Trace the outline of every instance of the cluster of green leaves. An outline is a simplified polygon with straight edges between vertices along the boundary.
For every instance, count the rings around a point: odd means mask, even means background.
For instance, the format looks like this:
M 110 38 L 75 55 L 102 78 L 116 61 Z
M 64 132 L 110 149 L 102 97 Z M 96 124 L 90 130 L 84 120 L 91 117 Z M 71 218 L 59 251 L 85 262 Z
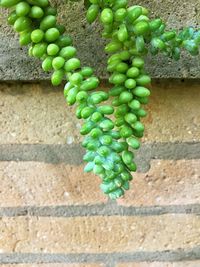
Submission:
M 99 79 L 94 75 L 92 67 L 82 67 L 80 61 L 76 56 L 76 50 L 73 46 L 71 37 L 65 33 L 65 27 L 57 23 L 57 10 L 50 6 L 49 0 L 0 0 L 0 5 L 11 9 L 7 22 L 20 34 L 20 45 L 30 45 L 29 55 L 41 59 L 43 71 L 53 71 L 51 79 L 53 85 L 58 86 L 64 79 L 68 80 L 64 89 L 64 95 L 69 105 L 77 104 L 76 114 L 77 118 L 85 120 L 79 133 L 86 136 L 83 142 L 86 152 L 84 159 L 87 163 L 85 169 L 86 173 L 92 171 L 102 179 L 101 188 L 111 199 L 115 199 L 123 195 L 125 190 L 129 189 L 129 183 L 132 179 L 131 172 L 136 171 L 136 165 L 134 161 L 134 150 L 140 147 L 138 139 L 142 137 L 144 132 L 144 126 L 140 120 L 147 115 L 143 107 L 147 103 L 150 92 L 148 88 L 151 79 L 144 69 L 144 57 L 149 51 L 154 55 L 161 52 L 177 60 L 183 47 L 193 55 L 197 55 L 200 41 L 200 32 L 190 28 L 183 29 L 178 35 L 175 31 L 165 31 L 165 25 L 161 19 L 150 20 L 147 9 L 140 6 L 128 6 L 128 0 L 90 0 L 86 16 L 89 23 L 93 23 L 98 17 L 103 27 L 102 37 L 109 40 L 104 51 L 109 54 L 107 69 L 110 75 L 109 82 L 113 85 L 109 92 L 95 90 L 99 85 Z

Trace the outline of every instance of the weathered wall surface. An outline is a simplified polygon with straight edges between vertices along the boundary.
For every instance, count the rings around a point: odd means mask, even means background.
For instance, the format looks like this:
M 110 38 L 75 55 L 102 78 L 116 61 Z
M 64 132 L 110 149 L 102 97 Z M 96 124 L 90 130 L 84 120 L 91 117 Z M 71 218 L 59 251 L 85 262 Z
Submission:
M 200 57 L 193 58 L 183 53 L 180 63 L 172 62 L 162 56 L 147 59 L 147 68 L 153 77 L 168 78 L 153 80 L 151 100 L 147 107 L 149 116 L 144 119 L 145 131 L 141 149 L 137 152 L 136 159 L 138 170 L 125 197 L 116 201 L 109 201 L 99 189 L 100 178 L 92 174 L 83 173 L 84 164 L 82 158 L 84 151 L 81 145 L 82 140 L 79 133 L 80 125 L 74 114 L 74 107 L 67 107 L 63 97 L 62 86 L 54 89 L 47 80 L 50 78 L 42 72 L 39 61 L 28 58 L 26 48 L 19 48 L 17 35 L 6 24 L 6 11 L 0 12 L 0 146 L 0 267 L 179 267 L 200 267 L 200 107 L 200 87 L 198 79 L 182 79 L 186 78 L 200 78 Z M 59 21 L 65 24 L 69 33 L 73 36 L 81 58 L 84 64 L 94 66 L 99 76 L 106 78 L 105 67 L 106 58 L 103 50 L 104 44 L 100 37 L 100 27 L 96 24 L 90 26 L 85 22 L 83 0 L 77 3 L 61 0 L 51 0 L 59 9 Z M 168 28 L 180 29 L 183 25 L 199 27 L 200 19 L 200 0 L 152 0 L 138 0 L 133 3 L 141 3 L 150 8 L 152 17 L 160 16 L 168 22 Z M 103 90 L 109 90 L 106 82 L 101 85 Z M 175 80 L 169 78 L 180 78 Z
M 101 192 L 99 188 L 100 180 L 96 175 L 83 173 L 84 164 L 82 158 L 84 152 L 79 134 L 80 122 L 75 118 L 73 108 L 66 106 L 62 93 L 62 87 L 56 89 L 51 87 L 48 82 L 28 83 L 0 83 L 0 123 L 1 127 L 0 146 L 0 267 L 12 266 L 17 267 L 124 267 L 200 267 L 200 128 L 200 88 L 198 80 L 174 81 L 153 81 L 151 102 L 148 106 L 149 115 L 145 120 L 146 132 L 141 149 L 137 153 L 136 158 L 139 168 L 125 197 L 117 201 L 109 201 Z M 104 90 L 108 89 L 106 85 L 101 85 Z
M 86 24 L 85 13 L 83 1 L 73 2 L 61 0 L 52 0 L 52 3 L 58 7 L 59 13 L 59 21 L 66 25 L 68 32 L 74 37 L 74 43 L 78 49 L 79 55 L 83 63 L 95 67 L 96 73 L 103 78 L 107 77 L 105 70 L 106 57 L 104 51 L 104 43 L 100 37 L 101 28 L 97 24 L 91 25 Z M 40 62 L 35 59 L 30 59 L 27 55 L 27 49 L 19 47 L 17 36 L 13 32 L 9 26 L 6 26 L 6 12 L 1 10 L 0 25 L 0 36 L 1 40 L 0 45 L 0 80 L 33 80 L 46 79 L 49 77 L 44 74 L 40 67 Z M 150 9 L 152 18 L 159 16 L 165 20 L 169 28 L 181 29 L 184 26 L 194 26 L 199 27 L 200 19 L 200 0 L 179 0 L 175 1 L 171 0 L 155 0 L 151 1 L 147 0 L 138 0 L 131 2 L 142 4 Z M 147 62 L 147 69 L 153 77 L 172 78 L 200 78 L 200 57 L 192 57 L 189 55 L 183 53 L 181 60 L 178 62 L 174 62 L 163 56 L 158 56 L 154 58 L 148 55 Z

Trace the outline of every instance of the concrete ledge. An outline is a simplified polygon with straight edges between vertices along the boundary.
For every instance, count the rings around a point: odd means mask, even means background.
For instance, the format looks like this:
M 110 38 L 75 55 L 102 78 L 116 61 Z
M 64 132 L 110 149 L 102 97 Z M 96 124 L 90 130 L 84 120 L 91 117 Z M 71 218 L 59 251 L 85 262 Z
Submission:
M 99 25 L 87 25 L 85 18 L 85 13 L 83 1 L 75 2 L 69 2 L 66 4 L 64 0 L 59 1 L 55 0 L 51 1 L 58 7 L 59 15 L 59 21 L 67 26 L 67 30 L 74 37 L 74 43 L 78 49 L 80 58 L 82 59 L 83 64 L 94 66 L 97 74 L 102 78 L 108 77 L 105 68 L 106 57 L 103 50 L 104 46 L 104 43 L 100 37 L 101 30 Z M 0 45 L 0 80 L 42 80 L 49 79 L 49 76 L 44 74 L 40 66 L 41 65 L 39 61 L 28 57 L 26 48 L 19 48 L 17 36 L 14 34 L 10 27 L 6 25 L 6 20 L 7 14 L 4 10 L 0 10 L 1 14 L 0 23 L 0 36 L 1 40 Z M 157 0 L 150 1 L 146 0 L 138 0 L 133 2 L 141 4 L 149 8 L 152 17 L 160 17 L 167 22 L 168 28 L 174 28 L 179 29 L 183 26 L 188 26 L 192 25 L 197 27 L 200 20 L 200 2 L 193 0 L 189 3 L 185 0 L 177 0 L 176 2 L 168 0 L 157 1 Z M 153 77 L 174 78 L 200 78 L 200 57 L 192 57 L 183 53 L 182 58 L 179 62 L 173 62 L 162 55 L 153 59 L 148 55 L 147 62 L 147 69 Z

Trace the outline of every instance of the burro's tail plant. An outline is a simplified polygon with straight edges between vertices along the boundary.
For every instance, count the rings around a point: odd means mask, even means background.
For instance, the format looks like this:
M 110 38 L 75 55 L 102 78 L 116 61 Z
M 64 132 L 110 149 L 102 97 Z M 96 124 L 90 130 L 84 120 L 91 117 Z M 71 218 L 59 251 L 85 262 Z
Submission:
M 155 55 L 160 52 L 176 60 L 180 58 L 182 48 L 186 50 L 193 56 L 197 55 L 200 42 L 200 32 L 191 27 L 185 28 L 179 32 L 165 30 L 166 25 L 160 18 L 150 19 L 146 8 L 139 6 L 128 7 L 128 0 L 88 0 L 86 17 L 88 22 L 92 23 L 98 18 L 103 27 L 102 37 L 108 40 L 104 51 L 110 55 L 107 62 L 107 69 L 112 87 L 108 92 L 97 90 L 100 80 L 94 75 L 92 67 L 82 66 L 80 61 L 76 56 L 76 49 L 72 45 L 72 38 L 65 33 L 65 27 L 57 23 L 57 10 L 51 6 L 48 0 L 0 0 L 0 6 L 11 9 L 8 18 L 8 22 L 20 36 L 20 46 L 29 45 L 29 55 L 42 60 L 42 67 L 45 72 L 53 71 L 51 81 L 54 86 L 60 85 L 63 79 L 67 80 L 64 90 L 64 96 L 68 105 L 77 105 L 76 114 L 77 118 L 84 120 L 80 133 L 85 136 L 83 146 L 87 150 L 83 160 L 87 162 L 85 169 L 86 173 L 92 171 L 102 179 L 101 188 L 112 200 L 122 196 L 125 190 L 129 189 L 129 183 L 132 179 L 131 172 L 136 172 L 136 165 L 134 161 L 134 151 L 140 147 L 140 143 L 138 139 L 142 137 L 144 132 L 144 126 L 140 120 L 148 114 L 142 106 L 148 103 L 150 92 L 148 88 L 152 78 L 145 72 L 144 59 L 148 52 Z

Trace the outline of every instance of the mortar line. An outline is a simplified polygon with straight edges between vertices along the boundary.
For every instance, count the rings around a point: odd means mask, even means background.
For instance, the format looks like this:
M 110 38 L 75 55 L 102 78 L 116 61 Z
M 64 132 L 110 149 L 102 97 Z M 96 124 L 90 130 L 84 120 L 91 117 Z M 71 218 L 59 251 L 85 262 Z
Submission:
M 0 161 L 30 161 L 43 162 L 55 164 L 62 163 L 66 163 L 72 165 L 80 165 L 84 162 L 82 160 L 85 150 L 81 146 L 81 144 L 66 145 L 42 144 L 0 144 Z M 139 172 L 146 172 L 150 167 L 150 163 L 151 159 L 175 160 L 184 159 L 200 159 L 200 142 L 186 142 L 182 143 L 174 142 L 159 142 L 155 143 L 146 143 L 142 144 L 141 148 L 136 152 L 135 160 L 139 168 L 138 169 Z
M 115 203 L 107 204 L 85 205 L 56 206 L 45 206 L 37 207 L 33 206 L 17 207 L 0 207 L 0 217 L 17 217 L 21 216 L 52 217 L 61 217 L 65 218 L 72 217 L 99 216 L 156 216 L 168 214 L 188 214 L 200 215 L 200 204 L 178 205 L 159 206 L 143 207 L 134 207 L 132 206 L 128 207 L 124 206 L 120 206 Z
M 109 262 L 106 262 L 104 263 L 105 267 L 116 267 L 116 262 L 114 260 L 110 259 Z
M 140 262 L 147 261 L 151 262 L 156 261 L 163 262 L 167 262 L 194 261 L 200 259 L 200 246 L 195 247 L 187 249 L 183 249 L 160 251 L 151 252 L 147 251 L 135 251 L 128 253 L 124 252 L 108 253 L 76 253 L 78 254 L 72 253 L 66 254 L 60 253 L 62 254 L 38 253 L 6 253 L 0 254 L 0 263 L 3 264 L 39 263 L 103 263 L 108 265 L 106 266 L 112 266 L 116 263 L 134 262 Z

